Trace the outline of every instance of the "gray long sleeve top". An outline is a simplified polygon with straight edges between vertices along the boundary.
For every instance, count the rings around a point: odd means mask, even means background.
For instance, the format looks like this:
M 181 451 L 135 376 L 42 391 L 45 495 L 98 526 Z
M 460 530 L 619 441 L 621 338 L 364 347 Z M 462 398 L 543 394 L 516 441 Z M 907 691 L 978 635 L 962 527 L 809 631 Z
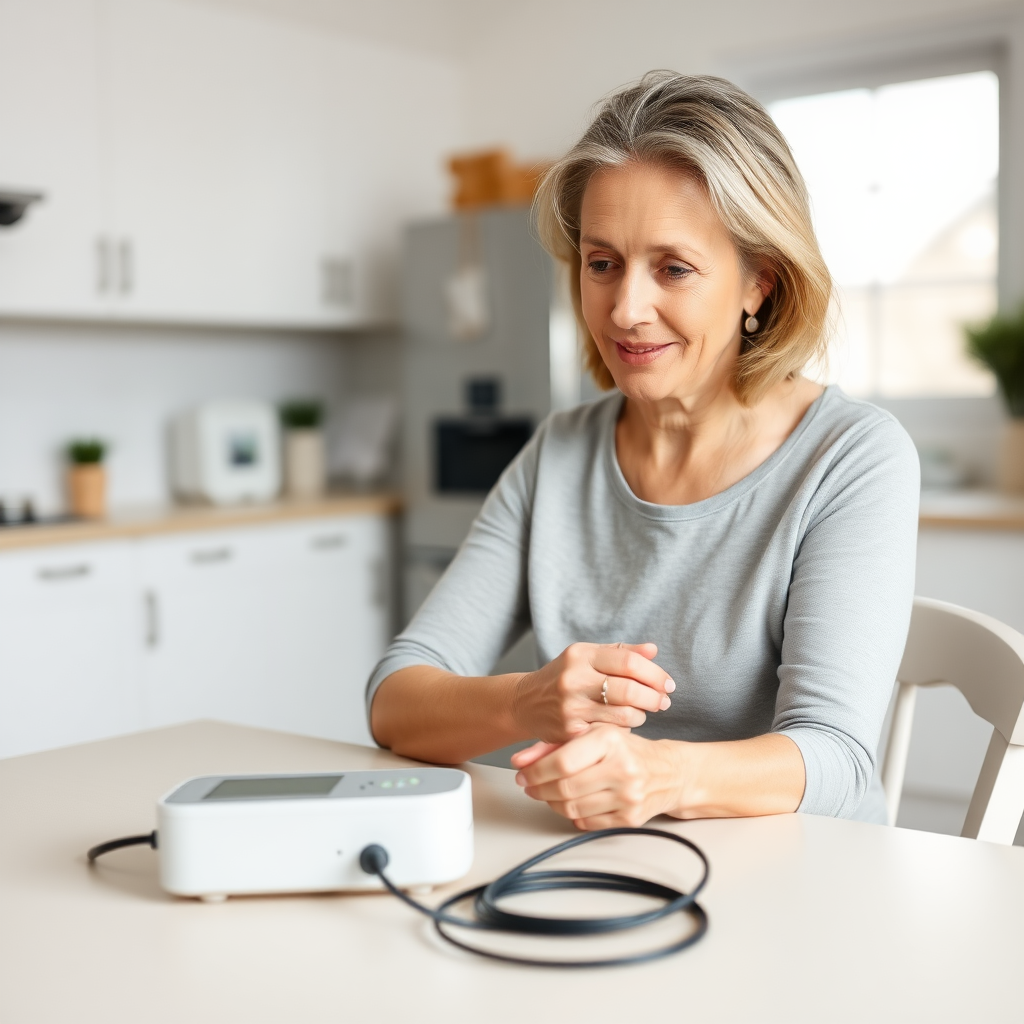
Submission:
M 541 660 L 552 660 L 573 642 L 656 642 L 657 660 L 677 683 L 670 710 L 652 714 L 636 732 L 645 737 L 702 741 L 739 739 L 776 731 L 794 739 L 804 759 L 806 783 L 802 812 L 884 821 L 882 793 L 874 774 L 880 731 L 905 643 L 913 595 L 920 471 L 914 446 L 894 417 L 832 386 L 814 403 L 782 446 L 749 476 L 707 500 L 675 507 L 648 503 L 633 495 L 617 463 L 614 434 L 621 394 L 548 417 L 491 492 L 459 553 L 407 629 L 394 640 L 367 685 L 367 708 L 382 680 L 400 668 L 423 663 L 466 676 L 487 675 L 506 649 L 532 626 Z

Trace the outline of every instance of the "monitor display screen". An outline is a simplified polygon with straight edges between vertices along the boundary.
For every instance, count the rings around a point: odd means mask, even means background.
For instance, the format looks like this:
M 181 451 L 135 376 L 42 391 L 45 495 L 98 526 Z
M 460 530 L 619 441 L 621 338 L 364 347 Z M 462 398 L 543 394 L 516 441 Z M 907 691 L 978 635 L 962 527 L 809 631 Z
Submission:
M 339 774 L 332 775 L 308 775 L 264 778 L 254 777 L 225 779 L 204 796 L 203 800 L 253 799 L 327 796 L 344 776 Z

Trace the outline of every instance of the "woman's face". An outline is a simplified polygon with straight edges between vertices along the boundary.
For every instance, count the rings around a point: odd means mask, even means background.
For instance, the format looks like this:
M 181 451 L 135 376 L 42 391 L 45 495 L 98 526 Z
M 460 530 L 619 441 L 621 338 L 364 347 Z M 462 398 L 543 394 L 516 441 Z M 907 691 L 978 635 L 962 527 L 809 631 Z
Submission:
M 698 183 L 685 172 L 650 164 L 632 163 L 595 172 L 585 191 L 581 211 L 581 290 L 584 319 L 617 386 L 629 398 L 653 402 L 667 398 L 691 399 L 713 394 L 732 380 L 733 367 L 740 350 L 740 324 L 747 314 L 756 312 L 763 300 L 762 283 L 743 274 L 737 249 Z

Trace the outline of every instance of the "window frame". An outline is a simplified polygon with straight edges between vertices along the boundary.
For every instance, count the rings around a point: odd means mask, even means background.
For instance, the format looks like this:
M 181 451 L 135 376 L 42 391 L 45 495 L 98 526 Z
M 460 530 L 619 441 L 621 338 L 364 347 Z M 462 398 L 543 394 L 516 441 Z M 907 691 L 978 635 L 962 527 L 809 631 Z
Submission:
M 1024 118 L 1013 118 L 1014 111 L 1024 112 L 1024 15 L 1007 14 L 944 21 L 927 28 L 921 26 L 846 41 L 732 57 L 723 63 L 722 72 L 763 103 L 849 89 L 869 88 L 961 73 L 992 71 L 999 81 L 999 138 L 1000 164 L 997 191 L 999 242 L 997 277 L 998 308 L 1003 312 L 1016 309 L 1024 297 L 1024 188 L 1010 189 L 1011 181 L 1024 181 Z

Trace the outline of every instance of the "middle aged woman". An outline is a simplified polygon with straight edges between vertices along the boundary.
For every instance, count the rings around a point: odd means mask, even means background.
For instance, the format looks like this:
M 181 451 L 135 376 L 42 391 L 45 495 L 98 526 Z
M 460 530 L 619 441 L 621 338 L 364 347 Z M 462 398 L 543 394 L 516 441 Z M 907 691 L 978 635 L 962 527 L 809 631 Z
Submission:
M 524 739 L 540 739 L 512 759 L 526 792 L 585 829 L 640 824 L 660 812 L 683 818 L 802 811 L 883 821 L 885 805 L 874 772 L 879 734 L 908 629 L 913 589 L 918 487 L 917 453 L 890 415 L 800 375 L 804 366 L 824 357 L 831 283 L 812 230 L 805 187 L 784 139 L 761 105 L 724 80 L 654 72 L 606 100 L 580 141 L 546 176 L 536 201 L 541 237 L 550 251 L 572 267 L 572 289 L 590 371 L 611 397 L 548 417 L 493 489 L 460 552 L 410 626 L 394 641 L 369 682 L 367 698 L 374 737 L 398 753 L 430 761 L 457 762 Z M 529 673 L 488 676 L 502 652 L 532 627 L 543 666 Z

